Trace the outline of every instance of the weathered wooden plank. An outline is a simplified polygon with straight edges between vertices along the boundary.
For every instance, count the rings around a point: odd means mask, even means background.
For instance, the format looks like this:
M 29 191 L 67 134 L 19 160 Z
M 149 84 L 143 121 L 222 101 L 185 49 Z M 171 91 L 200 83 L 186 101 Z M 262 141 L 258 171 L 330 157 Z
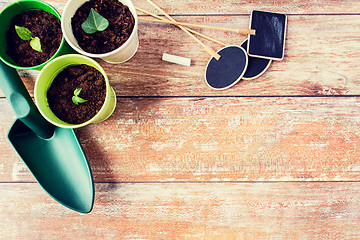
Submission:
M 214 184 L 200 183 L 172 183 L 152 184 L 148 183 L 126 184 L 96 184 L 96 197 L 93 211 L 86 215 L 71 211 L 52 200 L 37 184 L 0 184 L 0 221 L 3 229 L 0 233 L 0 239 L 191 239 L 349 239 L 356 239 L 360 234 L 360 182 L 294 183 L 218 183 Z
M 77 129 L 77 134 L 88 157 L 96 182 L 189 181 L 216 181 L 309 180 L 360 180 L 360 97 L 336 97 L 302 98 L 281 97 L 259 98 L 215 97 L 211 98 L 119 98 L 115 113 L 106 122 Z M 0 181 L 34 181 L 27 171 L 2 135 L 1 140 L 0 156 L 4 156 L 0 173 Z M 11 115 L 8 111 L 1 110 L 2 124 L 6 125 L 12 121 L 6 116 Z M 5 109 L 5 103 L 1 100 L 0 109 Z
M 217 91 L 209 88 L 205 82 L 204 76 L 206 66 L 209 56 L 197 43 L 172 26 L 149 23 L 139 23 L 140 42 L 139 50 L 133 59 L 126 63 L 118 65 L 114 65 L 99 61 L 108 74 L 110 81 L 118 96 L 193 96 L 216 95 L 267 96 L 298 95 L 360 95 L 360 54 L 360 30 L 359 26 L 360 15 L 343 15 L 339 16 L 329 15 L 311 16 L 289 16 L 288 30 L 286 42 L 285 59 L 279 62 L 274 61 L 266 73 L 258 79 L 240 82 L 233 87 L 223 91 Z M 197 17 L 187 16 L 176 18 L 181 21 L 198 22 L 204 21 L 222 26 L 233 27 L 247 27 L 249 16 L 211 16 Z M 203 33 L 230 44 L 240 44 L 245 37 L 232 33 L 225 33 L 214 30 L 199 30 Z M 161 57 L 164 52 L 172 54 L 189 57 L 193 62 L 191 68 L 161 61 Z M 37 72 L 22 72 L 27 87 L 32 94 Z M 207 43 L 216 50 L 222 47 L 214 43 Z
M 309 0 L 280 0 L 276 1 L 272 0 L 255 1 L 251 0 L 241 1 L 233 0 L 229 1 L 219 0 L 210 2 L 207 0 L 188 0 L 176 1 L 156 0 L 155 3 L 172 15 L 196 15 L 207 14 L 224 15 L 229 14 L 233 15 L 244 14 L 249 14 L 254 9 L 267 11 L 282 12 L 289 14 L 360 14 L 360 3 L 356 0 L 338 0 L 340 1 L 324 0 L 315 1 Z M 65 0 L 47 0 L 45 1 L 51 4 L 61 13 L 67 1 Z M 133 3 L 137 6 L 152 11 L 156 12 L 156 10 L 144 0 L 134 0 Z M 10 3 L 17 0 L 0 1 L 0 9 L 2 9 Z
M 352 14 L 356 13 L 360 13 L 360 3 L 355 0 L 345 0 L 335 1 L 327 0 L 315 1 L 307 0 L 303 1 L 301 0 L 274 0 L 252 1 L 254 0 L 238 1 L 235 0 L 231 1 L 224 0 L 218 1 L 197 0 L 193 1 L 187 0 L 185 1 L 155 1 L 157 5 L 164 9 L 168 13 L 177 15 L 188 14 L 213 14 L 217 15 L 226 14 L 249 14 L 254 9 L 266 11 L 281 12 L 288 14 L 341 14 L 348 13 Z M 147 3 L 146 0 L 136 0 L 134 3 L 150 11 L 154 11 L 154 8 Z M 348 10 L 346 7 L 352 8 Z
M 360 97 L 332 97 L 310 98 L 288 97 L 215 97 L 220 95 L 267 96 L 359 95 L 360 91 L 360 53 L 360 4 L 359 0 L 319 1 L 285 0 L 277 1 L 219 1 L 211 2 L 202 0 L 182 1 L 157 1 L 158 4 L 180 21 L 184 21 L 228 27 L 247 27 L 251 9 L 281 12 L 289 15 L 285 61 L 274 63 L 266 74 L 255 80 L 241 82 L 227 91 L 213 91 L 204 84 L 203 73 L 209 57 L 201 48 L 175 28 L 141 22 L 139 26 L 140 49 L 131 61 L 120 65 L 112 65 L 99 61 L 104 66 L 119 97 L 116 113 L 106 122 L 76 130 L 93 171 L 96 190 L 94 210 L 88 215 L 79 214 L 69 210 L 54 201 L 41 189 L 6 139 L 6 133 L 15 117 L 4 98 L 0 98 L 0 221 L 2 228 L 0 239 L 236 239 L 356 239 L 360 234 L 359 219 L 360 119 Z M 193 59 L 193 65 L 189 68 L 160 61 L 163 52 L 186 56 Z M 226 43 L 240 43 L 243 38 L 234 34 L 205 30 L 200 31 Z M 28 89 L 33 95 L 33 85 L 37 72 L 21 72 Z M 66 0 L 50 0 L 49 2 L 62 12 Z M 137 6 L 154 11 L 144 0 L 134 0 Z M 1 9 L 15 0 L 0 2 Z M 161 96 L 157 98 L 139 98 L 135 96 Z M 219 45 L 208 43 L 215 49 L 220 49 Z

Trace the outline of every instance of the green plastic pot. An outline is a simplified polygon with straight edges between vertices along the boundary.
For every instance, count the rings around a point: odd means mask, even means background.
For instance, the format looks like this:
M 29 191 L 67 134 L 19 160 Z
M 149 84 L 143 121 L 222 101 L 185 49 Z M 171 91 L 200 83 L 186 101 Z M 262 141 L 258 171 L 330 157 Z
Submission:
M 54 59 L 45 66 L 40 72 L 37 78 L 35 85 L 34 93 L 35 97 L 35 101 L 38 108 L 43 117 L 51 123 L 56 126 L 64 128 L 77 128 L 85 126 L 89 124 L 102 122 L 111 116 L 115 109 L 116 105 L 116 96 L 115 92 L 111 86 L 110 86 L 108 78 L 105 72 L 99 64 L 94 60 L 88 57 L 78 54 L 67 54 Z M 83 123 L 79 124 L 73 124 L 67 123 L 59 119 L 51 110 L 48 103 L 47 96 L 47 92 L 51 85 L 55 77 L 65 68 L 72 65 L 79 65 L 84 64 L 93 67 L 100 71 L 104 77 L 106 84 L 106 94 L 105 101 L 102 107 L 98 113 L 91 119 Z
M 50 13 L 54 15 L 59 19 L 61 19 L 61 16 L 57 10 L 49 4 L 45 2 L 37 0 L 21 0 L 7 6 L 0 14 L 0 57 L 2 61 L 11 67 L 21 70 L 40 70 L 49 62 L 56 57 L 68 53 L 72 53 L 74 52 L 71 48 L 65 41 L 64 37 L 63 37 L 59 48 L 55 54 L 47 61 L 41 64 L 35 66 L 29 67 L 18 66 L 13 59 L 6 54 L 7 45 L 6 40 L 6 33 L 9 28 L 12 19 L 18 15 L 31 10 L 43 10 Z

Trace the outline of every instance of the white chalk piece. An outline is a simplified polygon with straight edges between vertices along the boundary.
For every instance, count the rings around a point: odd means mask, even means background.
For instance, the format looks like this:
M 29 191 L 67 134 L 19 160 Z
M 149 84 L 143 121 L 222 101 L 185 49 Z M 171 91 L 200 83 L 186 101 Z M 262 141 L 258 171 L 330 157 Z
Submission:
M 190 66 L 191 64 L 191 59 L 183 57 L 178 56 L 165 53 L 164 53 L 162 57 L 162 60 L 186 66 Z

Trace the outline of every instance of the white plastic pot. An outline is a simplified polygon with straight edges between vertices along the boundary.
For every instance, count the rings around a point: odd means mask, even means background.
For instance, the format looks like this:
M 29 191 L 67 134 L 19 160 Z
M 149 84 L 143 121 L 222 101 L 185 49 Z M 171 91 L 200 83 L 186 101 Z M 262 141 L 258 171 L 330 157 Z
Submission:
M 129 0 L 118 0 L 123 4 L 129 7 L 129 9 L 134 17 L 135 23 L 133 30 L 128 40 L 122 45 L 118 48 L 112 51 L 107 53 L 97 54 L 85 52 L 78 44 L 76 39 L 73 33 L 71 24 L 71 20 L 78 8 L 89 0 L 69 0 L 65 6 L 62 16 L 61 21 L 61 26 L 63 34 L 66 40 L 71 47 L 76 51 L 81 54 L 94 58 L 100 58 L 107 62 L 112 63 L 122 63 L 129 60 L 134 56 L 137 51 L 139 43 L 138 36 L 138 19 L 136 10 L 134 4 Z

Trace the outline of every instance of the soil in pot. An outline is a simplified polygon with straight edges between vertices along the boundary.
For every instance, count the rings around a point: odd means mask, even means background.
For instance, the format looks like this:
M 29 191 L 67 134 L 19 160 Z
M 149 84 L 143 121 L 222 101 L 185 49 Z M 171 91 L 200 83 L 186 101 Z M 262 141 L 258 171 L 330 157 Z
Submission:
M 120 47 L 130 36 L 134 28 L 135 20 L 128 7 L 117 0 L 91 0 L 84 3 L 75 13 L 71 21 L 73 33 L 80 47 L 86 52 L 98 54 L 110 52 Z M 100 31 L 90 34 L 87 33 L 83 30 L 81 25 L 85 22 L 90 12 L 91 8 L 92 8 L 98 13 L 109 21 L 109 26 L 104 31 Z
M 50 108 L 57 117 L 63 121 L 72 124 L 81 124 L 93 118 L 99 111 L 104 104 L 106 93 L 106 83 L 103 75 L 96 68 L 83 64 L 78 65 L 73 65 L 65 68 L 55 77 L 47 93 L 48 102 Z M 88 101 L 77 105 L 71 100 L 74 95 L 74 91 L 79 88 L 83 88 L 78 96 Z
M 27 67 L 35 66 L 43 63 L 50 59 L 57 51 L 60 46 L 62 38 L 61 24 L 59 19 L 51 13 L 41 10 L 32 10 L 23 13 L 13 18 L 9 28 L 6 33 L 7 49 L 6 53 L 15 61 L 18 66 Z M 27 28 L 32 33 L 32 37 L 37 37 L 40 39 L 42 52 L 34 50 L 30 45 L 30 40 L 22 40 L 15 31 L 15 25 Z

